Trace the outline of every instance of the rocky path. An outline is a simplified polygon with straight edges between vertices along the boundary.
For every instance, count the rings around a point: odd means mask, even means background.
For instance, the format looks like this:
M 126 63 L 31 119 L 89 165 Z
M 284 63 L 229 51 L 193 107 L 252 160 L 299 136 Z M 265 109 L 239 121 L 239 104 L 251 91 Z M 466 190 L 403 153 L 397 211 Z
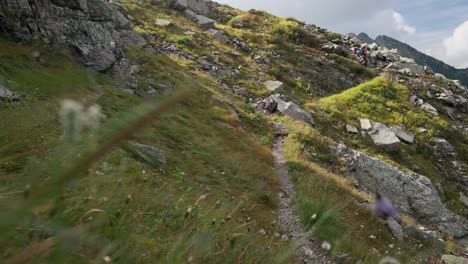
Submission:
M 280 199 L 279 210 L 279 224 L 282 229 L 297 245 L 297 250 L 296 252 L 298 260 L 302 263 L 333 263 L 321 248 L 319 242 L 315 240 L 310 232 L 304 234 L 304 229 L 299 218 L 294 211 L 294 198 L 296 194 L 293 184 L 290 180 L 287 166 L 283 152 L 283 146 L 285 137 L 284 128 L 281 124 L 277 123 L 275 125 L 275 139 L 273 145 L 273 152 L 275 159 L 275 166 L 279 176 L 280 177 L 281 191 L 279 195 Z

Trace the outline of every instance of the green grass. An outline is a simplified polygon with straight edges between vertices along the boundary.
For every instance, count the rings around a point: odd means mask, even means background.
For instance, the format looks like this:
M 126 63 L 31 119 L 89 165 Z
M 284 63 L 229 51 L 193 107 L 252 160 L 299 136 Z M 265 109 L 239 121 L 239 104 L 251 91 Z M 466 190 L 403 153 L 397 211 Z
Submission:
M 332 118 L 353 124 L 357 124 L 359 118 L 367 118 L 377 122 L 380 122 L 388 126 L 402 124 L 406 126 L 409 131 L 415 131 L 419 127 L 424 127 L 428 129 L 430 135 L 438 134 L 443 128 L 448 126 L 447 122 L 439 117 L 434 117 L 427 113 L 412 106 L 409 101 L 409 89 L 405 86 L 391 83 L 382 77 L 379 77 L 353 88 L 347 90 L 339 94 L 324 98 L 319 101 L 319 108 L 330 113 Z
M 367 68 L 355 61 L 336 54 L 330 54 L 329 56 L 333 59 L 338 63 L 338 67 L 341 67 L 345 69 L 349 69 L 351 73 L 352 73 L 358 76 L 358 77 L 362 77 L 366 79 L 371 79 L 377 76 L 377 73 L 372 69 Z
M 78 240 L 66 239 L 40 257 L 33 256 L 33 263 L 80 263 L 100 260 L 108 254 L 114 262 L 127 263 L 157 262 L 176 263 L 191 261 L 207 263 L 229 263 L 288 262 L 291 258 L 291 246 L 273 235 L 279 230 L 276 223 L 277 183 L 271 150 L 263 145 L 271 143 L 272 131 L 263 119 L 241 103 L 223 103 L 213 99 L 215 83 L 198 73 L 183 75 L 190 70 L 166 57 L 147 54 L 130 49 L 130 57 L 141 64 L 142 69 L 159 81 L 177 89 L 190 88 L 192 95 L 182 103 L 175 105 L 157 121 L 135 135 L 136 140 L 163 149 L 168 157 L 169 169 L 164 173 L 137 161 L 128 153 L 118 148 L 109 149 L 88 167 L 80 167 L 77 175 L 66 174 L 69 167 L 88 155 L 103 142 L 117 134 L 153 106 L 149 103 L 141 109 L 142 100 L 113 88 L 110 80 L 83 70 L 61 55 L 47 56 L 48 65 L 39 65 L 28 56 L 33 49 L 4 41 L 5 56 L 0 57 L 0 64 L 8 79 L 18 84 L 11 89 L 21 95 L 21 102 L 2 106 L 0 114 L 3 118 L 1 136 L 5 142 L 1 158 L 0 204 L 3 209 L 2 216 L 0 246 L 3 250 L 0 260 L 20 254 L 22 248 L 38 243 L 84 224 L 94 223 L 90 230 L 80 231 Z M 107 118 L 98 133 L 78 145 L 63 144 L 57 114 L 60 98 L 88 99 L 101 105 Z M 31 181 L 36 183 L 31 191 L 37 199 L 24 203 L 21 190 Z M 236 109 L 243 120 L 243 129 L 227 110 L 227 106 Z M 22 80 L 25 74 L 38 81 Z M 259 229 L 266 229 L 267 235 L 260 234 Z M 102 89 L 98 92 L 93 89 L 102 84 Z M 12 58 L 18 58 L 18 65 Z

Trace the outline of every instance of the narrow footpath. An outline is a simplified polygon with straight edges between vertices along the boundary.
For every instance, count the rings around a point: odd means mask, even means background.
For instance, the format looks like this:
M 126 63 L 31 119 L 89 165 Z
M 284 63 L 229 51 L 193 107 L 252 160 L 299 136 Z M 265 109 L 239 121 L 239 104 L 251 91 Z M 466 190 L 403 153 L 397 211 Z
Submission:
M 281 228 L 297 245 L 297 252 L 296 250 L 297 259 L 302 263 L 318 263 L 322 264 L 329 263 L 333 263 L 321 247 L 319 241 L 315 240 L 311 232 L 304 233 L 304 229 L 299 218 L 295 213 L 294 206 L 294 198 L 296 194 L 294 187 L 289 177 L 288 170 L 283 151 L 283 147 L 285 136 L 285 129 L 281 123 L 275 123 L 275 137 L 273 145 L 273 152 L 275 159 L 275 167 L 280 178 L 281 190 L 279 194 L 280 201 L 279 208 L 279 223 Z

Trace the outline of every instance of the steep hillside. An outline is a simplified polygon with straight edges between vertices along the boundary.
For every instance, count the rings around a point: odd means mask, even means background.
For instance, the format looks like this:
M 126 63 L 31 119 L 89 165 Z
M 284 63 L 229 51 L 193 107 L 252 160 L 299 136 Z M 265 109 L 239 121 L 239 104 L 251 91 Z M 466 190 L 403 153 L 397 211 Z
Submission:
M 380 263 L 439 263 L 442 259 L 466 256 L 468 180 L 468 91 L 455 83 L 423 72 L 418 74 L 393 68 L 377 54 L 381 48 L 377 47 L 372 63 L 362 66 L 355 54 L 360 41 L 288 18 L 277 17 L 260 10 L 243 11 L 209 1 L 73 0 L 10 1 L 1 0 L 0 11 L 3 32 L 0 37 L 0 240 L 1 263 Z M 373 208 L 377 192 L 383 192 L 395 205 L 399 213 L 386 219 L 380 219 Z
M 468 69 L 457 69 L 441 61 L 423 53 L 414 48 L 409 45 L 399 41 L 393 38 L 383 35 L 379 36 L 374 40 L 364 33 L 358 34 L 358 38 L 367 43 L 372 43 L 374 42 L 380 45 L 389 49 L 398 49 L 398 52 L 401 56 L 413 59 L 419 64 L 424 66 L 426 65 L 432 68 L 432 70 L 438 73 L 442 74 L 446 77 L 450 79 L 459 80 L 466 86 L 468 86 Z

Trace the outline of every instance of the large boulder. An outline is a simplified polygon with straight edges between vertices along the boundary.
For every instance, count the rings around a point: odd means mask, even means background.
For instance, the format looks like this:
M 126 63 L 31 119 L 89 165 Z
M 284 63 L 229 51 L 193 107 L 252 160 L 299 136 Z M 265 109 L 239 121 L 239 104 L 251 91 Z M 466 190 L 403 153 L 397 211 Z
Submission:
M 436 188 L 429 179 L 424 176 L 414 173 L 404 172 L 393 166 L 383 161 L 352 149 L 340 144 L 336 150 L 338 156 L 346 159 L 348 172 L 351 176 L 357 180 L 361 188 L 367 191 L 374 193 L 380 192 L 385 194 L 397 207 L 401 212 L 411 215 L 423 223 L 432 225 L 445 232 L 458 238 L 468 235 L 468 224 L 467 220 L 450 211 L 443 203 L 438 193 Z

